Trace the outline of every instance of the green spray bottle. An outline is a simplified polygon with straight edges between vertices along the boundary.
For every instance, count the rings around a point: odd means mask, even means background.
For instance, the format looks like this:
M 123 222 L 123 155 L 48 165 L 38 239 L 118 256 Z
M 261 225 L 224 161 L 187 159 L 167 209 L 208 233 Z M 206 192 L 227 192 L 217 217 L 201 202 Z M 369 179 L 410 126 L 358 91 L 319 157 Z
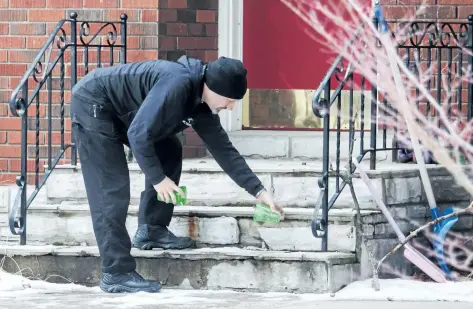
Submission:
M 280 223 L 281 217 L 280 213 L 272 211 L 270 207 L 264 204 L 257 204 L 255 208 L 253 219 L 253 221 L 258 222 L 267 223 L 278 224 Z
M 186 186 L 180 186 L 180 187 L 184 194 L 184 196 L 181 196 L 178 192 L 174 192 L 176 200 L 176 204 L 174 205 L 179 205 L 183 206 L 187 204 L 187 190 Z M 158 194 L 157 198 L 159 202 L 161 200 Z M 172 203 L 172 200 L 171 201 Z

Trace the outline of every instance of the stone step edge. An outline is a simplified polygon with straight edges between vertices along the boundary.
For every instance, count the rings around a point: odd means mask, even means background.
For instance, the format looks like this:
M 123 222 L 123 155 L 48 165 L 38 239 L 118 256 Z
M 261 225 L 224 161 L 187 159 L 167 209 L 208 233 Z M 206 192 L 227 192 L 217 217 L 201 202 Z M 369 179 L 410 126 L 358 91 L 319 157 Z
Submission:
M 276 160 L 270 163 L 263 163 L 264 160 L 247 160 L 248 166 L 256 173 L 291 174 L 289 173 L 309 174 L 315 177 L 321 176 L 322 172 L 322 163 L 317 161 L 301 161 L 296 164 L 292 161 L 288 161 L 289 163 L 284 163 Z M 396 164 L 396 169 L 391 165 L 386 165 L 378 164 L 376 170 L 369 170 L 369 164 L 365 162 L 365 171 L 371 177 L 379 178 L 380 177 L 386 178 L 403 177 L 403 178 L 419 176 L 419 171 L 414 164 Z M 190 159 L 183 161 L 182 173 L 223 173 L 223 169 L 210 158 L 203 158 L 202 160 Z M 425 164 L 430 176 L 446 176 L 450 175 L 449 171 L 445 168 L 439 165 L 431 164 Z M 81 168 L 80 162 L 76 165 L 66 164 L 56 166 L 55 169 L 68 170 L 73 170 L 78 173 Z M 142 172 L 137 163 L 129 163 L 128 167 L 130 172 Z M 346 161 L 340 164 L 340 172 L 345 171 Z M 356 170 L 352 177 L 360 178 L 359 174 Z M 331 171 L 328 176 L 335 176 L 335 173 Z M 332 163 L 335 169 L 334 161 Z
M 295 252 L 283 251 L 264 251 L 238 248 L 234 247 L 220 247 L 218 248 L 206 248 L 179 250 L 164 250 L 160 249 L 148 250 L 131 249 L 132 256 L 139 258 L 167 258 L 191 260 L 247 260 L 251 259 L 256 260 L 298 262 L 296 261 L 305 262 L 309 261 L 316 262 L 324 262 L 333 265 L 358 263 L 354 253 L 337 252 L 333 251 L 329 252 L 303 252 L 299 251 Z M 0 245 L 0 256 L 4 255 L 8 257 L 21 256 L 45 256 L 49 255 L 58 256 L 75 256 L 86 257 L 90 256 L 99 257 L 99 252 L 97 246 L 64 246 L 44 245 L 40 246 L 28 245 Z
M 255 207 L 222 206 L 174 206 L 174 216 L 189 216 L 212 217 L 237 217 L 252 218 Z M 57 213 L 61 214 L 68 213 L 89 213 L 89 206 L 86 204 L 74 204 L 70 205 L 56 204 L 48 204 L 44 205 L 33 205 L 28 208 L 28 213 Z M 314 212 L 313 208 L 284 208 L 285 214 L 285 220 L 311 220 Z M 329 218 L 335 221 L 343 221 L 350 222 L 355 216 L 357 211 L 350 209 L 336 209 L 334 208 L 329 211 Z M 138 215 L 138 205 L 129 205 L 128 215 Z M 377 210 L 360 210 L 361 216 L 366 216 L 381 213 Z

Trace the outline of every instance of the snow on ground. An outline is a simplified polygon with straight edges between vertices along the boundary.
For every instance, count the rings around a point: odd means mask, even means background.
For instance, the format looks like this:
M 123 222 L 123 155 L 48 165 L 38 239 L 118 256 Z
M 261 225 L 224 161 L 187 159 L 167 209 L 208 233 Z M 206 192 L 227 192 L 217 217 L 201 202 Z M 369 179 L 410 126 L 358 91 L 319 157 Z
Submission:
M 274 301 L 313 301 L 336 300 L 350 300 L 377 301 L 381 300 L 404 301 L 440 301 L 463 302 L 473 302 L 473 281 L 458 282 L 442 284 L 409 280 L 398 279 L 380 280 L 380 291 L 375 291 L 371 285 L 371 280 L 358 281 L 351 284 L 334 295 L 324 294 L 256 293 L 246 293 L 227 291 L 190 290 L 169 289 L 165 288 L 160 293 L 156 294 L 141 293 L 116 295 L 113 297 L 94 297 L 105 294 L 97 287 L 89 287 L 73 284 L 58 284 L 37 280 L 31 280 L 21 276 L 10 274 L 0 270 L 0 300 L 22 297 L 33 297 L 47 294 L 51 295 L 58 294 L 90 295 L 87 305 L 98 305 L 102 303 L 108 305 L 116 305 L 122 308 L 126 308 L 126 304 L 130 304 L 128 308 L 135 306 L 141 306 L 161 304 L 175 304 L 210 303 L 218 306 L 233 299 L 246 298 L 262 299 Z

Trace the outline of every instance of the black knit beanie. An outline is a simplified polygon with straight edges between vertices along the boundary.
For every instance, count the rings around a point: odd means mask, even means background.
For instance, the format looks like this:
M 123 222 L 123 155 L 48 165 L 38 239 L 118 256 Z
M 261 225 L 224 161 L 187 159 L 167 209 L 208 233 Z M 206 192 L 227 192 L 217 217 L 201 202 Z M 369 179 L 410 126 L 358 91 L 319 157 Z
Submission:
M 208 63 L 205 77 L 205 81 L 207 85 L 211 90 L 220 95 L 229 98 L 239 100 L 243 98 L 247 90 L 247 70 L 241 61 L 234 59 L 224 57 L 220 57 L 215 61 Z

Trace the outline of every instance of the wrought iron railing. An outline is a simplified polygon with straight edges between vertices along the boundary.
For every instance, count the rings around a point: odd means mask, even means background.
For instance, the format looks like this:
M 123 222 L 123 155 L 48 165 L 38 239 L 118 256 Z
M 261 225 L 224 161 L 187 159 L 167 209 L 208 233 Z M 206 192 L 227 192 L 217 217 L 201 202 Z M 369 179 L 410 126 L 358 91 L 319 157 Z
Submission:
M 352 174 L 354 170 L 351 160 L 352 154 L 356 156 L 356 160 L 360 162 L 369 154 L 370 169 L 376 169 L 377 160 L 376 153 L 381 152 L 392 151 L 392 161 L 396 161 L 397 152 L 401 146 L 396 139 L 396 126 L 389 127 L 385 122 L 378 119 L 396 118 L 396 111 L 382 96 L 382 90 L 378 91 L 376 83 L 371 83 L 349 65 L 341 54 L 334 62 L 314 94 L 312 107 L 315 116 L 323 119 L 323 166 L 322 175 L 318 183 L 320 190 L 319 200 L 316 205 L 312 225 L 312 233 L 317 238 L 322 238 L 322 250 L 327 251 L 328 213 L 347 184 L 341 172 L 341 151 L 342 133 L 349 136 L 342 141 L 351 144 L 344 147 L 348 152 L 345 172 Z M 445 93 L 454 93 L 456 96 L 448 96 L 445 101 L 450 116 L 453 108 L 458 112 L 465 113 L 468 120 L 472 118 L 473 90 L 473 83 L 459 83 L 456 89 L 452 89 L 452 72 L 458 72 L 461 78 L 461 68 L 472 70 L 473 66 L 473 15 L 469 15 L 467 22 L 416 21 L 402 24 L 409 29 L 408 37 L 398 42 L 398 50 L 404 57 L 405 64 L 417 77 L 422 71 L 418 69 L 418 64 L 432 70 L 426 81 L 426 87 L 440 103 L 445 97 Z M 427 117 L 436 117 L 429 103 L 418 99 L 416 103 Z M 332 154 L 329 148 L 335 134 L 335 144 L 334 167 L 331 162 Z M 360 25 L 357 32 L 353 36 L 351 41 L 347 43 L 346 48 L 350 48 L 351 42 L 356 39 L 364 25 Z M 329 192 L 329 180 L 332 176 L 335 179 L 333 193 Z M 348 111 L 345 119 L 348 124 L 347 130 L 342 127 L 344 109 Z M 446 92 L 440 81 L 446 76 Z M 330 121 L 336 120 L 336 127 L 332 131 Z M 460 47 L 467 48 L 471 53 L 464 53 Z M 355 79 L 359 79 L 358 84 L 359 89 L 355 89 Z M 411 89 L 418 97 L 419 89 Z M 366 134 L 369 134 L 369 143 L 366 143 Z M 377 20 L 373 19 L 374 25 L 377 29 Z M 354 143 L 356 132 L 359 136 Z
M 26 220 L 27 210 L 58 163 L 65 157 L 66 151 L 70 148 L 72 166 L 77 164 L 77 153 L 74 142 L 74 136 L 71 136 L 71 143 L 66 143 L 65 125 L 66 115 L 66 88 L 72 89 L 76 83 L 82 69 L 85 76 L 92 67 L 112 66 L 116 63 L 115 54 L 119 54 L 119 63 L 126 63 L 127 15 L 122 13 L 119 21 L 114 22 L 96 21 L 79 21 L 77 13 L 72 12 L 69 19 L 60 20 L 11 95 L 10 108 L 12 114 L 17 117 L 21 117 L 21 171 L 16 180 L 18 188 L 17 194 L 9 214 L 9 223 L 12 234 L 20 236 L 20 244 L 26 244 Z M 34 126 L 35 138 L 33 160 L 34 169 L 28 168 L 28 132 Z M 47 168 L 41 173 L 41 144 L 40 137 L 45 125 L 47 129 L 47 141 L 46 154 L 42 156 L 47 158 Z M 53 154 L 53 128 L 59 122 L 59 147 Z M 59 115 L 55 118 L 53 102 L 57 89 L 59 93 Z M 27 186 L 29 182 L 34 182 L 34 189 L 31 194 L 27 195 Z M 103 62 L 104 50 L 109 51 L 107 64 Z M 91 62 L 90 56 L 96 56 Z M 77 61 L 80 55 L 83 61 Z M 46 112 L 42 107 L 46 104 Z M 83 68 L 78 65 L 83 63 Z M 31 84 L 34 88 L 30 91 Z M 32 113 L 33 117 L 29 118 Z

